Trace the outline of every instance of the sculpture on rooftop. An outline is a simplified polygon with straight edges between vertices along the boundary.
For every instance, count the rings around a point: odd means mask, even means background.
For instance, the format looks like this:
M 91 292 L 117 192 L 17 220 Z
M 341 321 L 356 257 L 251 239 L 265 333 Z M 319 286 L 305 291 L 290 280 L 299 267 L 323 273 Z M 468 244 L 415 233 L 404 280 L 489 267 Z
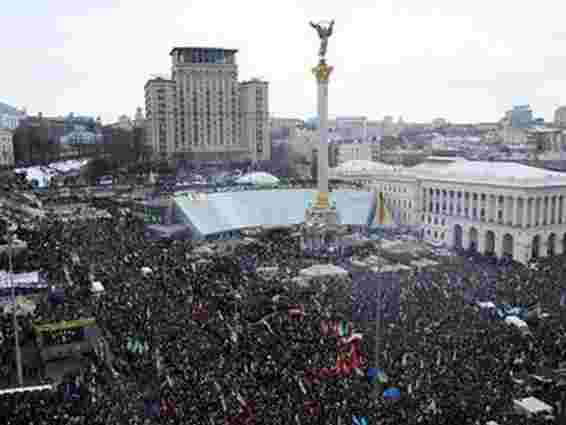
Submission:
M 326 21 L 322 21 L 316 24 L 312 22 L 309 24 L 315 29 L 316 29 L 321 41 L 319 52 L 319 56 L 322 63 L 325 59 L 326 51 L 327 51 L 328 41 L 333 32 L 334 20 L 329 23 Z

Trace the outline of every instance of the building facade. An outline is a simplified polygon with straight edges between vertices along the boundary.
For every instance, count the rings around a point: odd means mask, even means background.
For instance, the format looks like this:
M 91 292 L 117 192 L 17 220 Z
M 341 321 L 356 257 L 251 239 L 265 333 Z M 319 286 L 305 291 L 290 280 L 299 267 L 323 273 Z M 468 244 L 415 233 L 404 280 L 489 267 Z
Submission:
M 12 131 L 7 129 L 0 129 L 0 167 L 12 167 L 14 164 L 13 139 Z
M 240 83 L 239 90 L 241 122 L 241 136 L 242 144 L 250 153 L 250 159 L 255 162 L 271 159 L 271 141 L 269 129 L 268 92 L 268 83 L 257 79 L 253 79 L 249 81 Z
M 549 171 L 513 163 L 467 161 L 461 158 L 446 158 L 442 162 L 429 161 L 411 168 L 393 167 L 389 168 L 382 165 L 351 166 L 344 164 L 331 172 L 331 177 L 360 182 L 383 191 L 395 217 L 403 224 L 401 217 L 407 217 L 406 224 L 416 227 L 426 241 L 461 249 L 470 249 L 484 254 L 510 257 L 519 262 L 525 263 L 534 258 L 563 253 L 566 247 L 566 174 Z
M 273 139 L 287 139 L 295 137 L 300 128 L 304 128 L 304 121 L 300 119 L 290 118 L 271 117 L 269 120 L 270 134 Z
M 364 142 L 355 142 L 337 141 L 332 144 L 336 145 L 337 151 L 337 165 L 354 160 L 373 161 L 378 161 L 381 155 L 380 148 L 380 144 L 376 142 L 372 142 L 368 141 Z
M 510 113 L 510 123 L 511 127 L 516 128 L 520 128 L 524 129 L 530 127 L 533 122 L 533 113 L 529 105 L 520 105 L 514 106 Z
M 168 160 L 175 151 L 177 143 L 175 129 L 175 99 L 176 87 L 174 81 L 161 78 L 155 78 L 147 81 L 144 88 L 145 92 L 145 108 L 146 112 L 145 129 L 146 144 L 151 148 L 153 158 L 156 160 Z
M 188 159 L 209 160 L 233 160 L 246 159 L 248 152 L 242 141 L 238 70 L 236 60 L 237 50 L 207 48 L 179 47 L 172 50 L 170 54 L 172 61 L 172 78 L 175 84 L 175 97 L 176 120 L 175 143 L 178 154 Z
M 347 139 L 358 139 L 364 141 L 368 138 L 367 124 L 367 120 L 368 121 L 366 117 L 361 116 L 359 117 L 336 117 L 336 123 L 335 132 L 341 137 Z
M 566 106 L 561 106 L 555 110 L 554 117 L 554 125 L 562 128 L 566 127 Z
M 0 129 L 15 130 L 18 126 L 20 121 L 27 116 L 25 110 L 20 110 L 9 105 L 0 102 Z

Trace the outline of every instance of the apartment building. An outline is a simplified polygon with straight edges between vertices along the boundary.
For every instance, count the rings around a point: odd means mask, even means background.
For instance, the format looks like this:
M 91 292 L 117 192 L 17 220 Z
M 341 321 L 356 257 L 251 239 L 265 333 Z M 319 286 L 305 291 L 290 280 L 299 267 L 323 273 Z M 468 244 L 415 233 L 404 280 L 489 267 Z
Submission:
M 176 149 L 177 141 L 175 137 L 175 81 L 162 78 L 154 78 L 147 81 L 145 85 L 145 105 L 146 115 L 145 126 L 146 142 L 151 148 L 154 159 L 159 160 L 165 160 L 169 159 Z
M 240 102 L 241 124 L 241 134 L 242 144 L 249 151 L 251 160 L 254 161 L 270 160 L 271 156 L 271 142 L 269 130 L 268 91 L 268 83 L 257 79 L 252 80 L 240 83 Z
M 0 167 L 12 167 L 14 164 L 14 157 L 13 146 L 12 131 L 7 129 L 0 128 Z

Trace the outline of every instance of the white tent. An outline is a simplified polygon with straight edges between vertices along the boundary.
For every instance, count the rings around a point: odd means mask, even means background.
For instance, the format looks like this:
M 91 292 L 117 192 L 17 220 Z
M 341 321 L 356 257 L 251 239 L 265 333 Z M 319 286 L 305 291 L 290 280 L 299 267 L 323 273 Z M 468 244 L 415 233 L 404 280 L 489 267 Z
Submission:
M 340 267 L 336 266 L 332 264 L 321 264 L 319 265 L 314 265 L 308 268 L 303 269 L 299 272 L 299 276 L 309 279 L 317 278 L 332 277 L 346 277 L 349 275 L 347 271 Z
M 106 290 L 100 281 L 93 281 L 91 285 L 91 292 L 94 294 L 100 294 L 104 292 Z
M 279 183 L 279 179 L 271 174 L 263 172 L 253 172 L 244 175 L 236 180 L 236 183 L 241 184 L 266 185 L 274 185 Z
M 534 415 L 540 413 L 546 413 L 551 414 L 553 410 L 551 406 L 534 397 L 525 398 L 512 401 L 516 412 L 522 413 L 528 416 Z
M 509 325 L 515 326 L 516 328 L 524 334 L 529 334 L 530 330 L 526 322 L 522 320 L 516 316 L 507 316 L 505 319 L 505 323 Z

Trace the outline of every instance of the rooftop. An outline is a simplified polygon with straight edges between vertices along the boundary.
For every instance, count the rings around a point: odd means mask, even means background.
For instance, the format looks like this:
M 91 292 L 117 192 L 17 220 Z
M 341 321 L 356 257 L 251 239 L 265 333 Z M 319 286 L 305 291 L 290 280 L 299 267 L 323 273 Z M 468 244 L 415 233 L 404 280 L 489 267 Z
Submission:
M 175 47 L 171 49 L 170 55 L 178 51 L 193 50 L 210 50 L 223 51 L 231 53 L 235 53 L 239 51 L 236 49 L 229 49 L 213 47 L 204 47 L 190 46 L 186 46 L 184 47 Z
M 543 186 L 566 185 L 566 173 L 557 172 L 512 162 L 469 161 L 462 158 L 441 158 L 438 162 L 435 157 L 413 167 L 393 167 L 369 161 L 349 161 L 334 169 L 333 173 L 348 175 L 354 175 L 358 174 L 369 175 L 373 174 L 380 175 L 389 174 L 397 176 L 402 175 L 419 179 L 495 185 L 502 185 L 523 187 L 532 186 Z
M 169 84 L 174 83 L 174 80 L 170 79 L 166 79 L 161 77 L 157 77 L 155 78 L 151 78 L 145 83 L 144 88 L 148 88 L 146 87 L 151 83 L 164 83 Z
M 240 83 L 241 85 L 252 84 L 258 84 L 256 83 L 265 84 L 270 84 L 266 81 L 264 81 L 258 78 L 253 78 L 247 81 L 243 81 Z

